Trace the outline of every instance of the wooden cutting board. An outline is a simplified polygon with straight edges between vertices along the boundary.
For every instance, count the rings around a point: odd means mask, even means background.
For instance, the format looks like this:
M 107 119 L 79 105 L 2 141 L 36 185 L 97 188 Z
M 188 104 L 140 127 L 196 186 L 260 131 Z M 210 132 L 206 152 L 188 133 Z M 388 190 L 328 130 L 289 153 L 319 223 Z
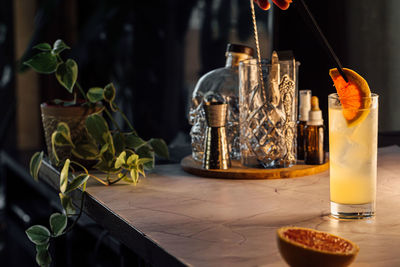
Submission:
M 190 155 L 181 160 L 181 165 L 183 170 L 189 173 L 197 176 L 214 178 L 233 179 L 271 179 L 290 178 L 306 176 L 315 174 L 323 172 L 329 169 L 329 161 L 321 165 L 306 165 L 302 163 L 294 165 L 294 166 L 287 168 L 266 169 L 260 168 L 251 168 L 243 166 L 240 161 L 232 160 L 232 167 L 226 170 L 221 170 L 217 169 L 213 170 L 207 170 L 202 168 L 202 164 L 194 160 L 191 155 Z

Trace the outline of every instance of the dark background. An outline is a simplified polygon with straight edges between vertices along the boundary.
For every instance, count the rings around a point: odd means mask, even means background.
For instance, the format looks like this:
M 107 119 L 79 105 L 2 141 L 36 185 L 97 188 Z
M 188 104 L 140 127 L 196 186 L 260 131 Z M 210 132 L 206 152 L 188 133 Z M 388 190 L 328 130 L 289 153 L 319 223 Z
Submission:
M 147 139 L 151 137 L 162 137 L 170 144 L 180 132 L 187 138 L 190 127 L 186 121 L 190 95 L 197 79 L 203 74 L 215 68 L 223 66 L 225 61 L 224 52 L 228 42 L 236 41 L 249 44 L 254 47 L 249 5 L 245 0 L 234 1 L 221 0 L 217 8 L 213 7 L 213 0 L 195 1 L 82 1 L 43 0 L 37 2 L 37 10 L 34 23 L 34 30 L 22 61 L 35 53 L 31 49 L 33 45 L 43 42 L 51 43 L 60 38 L 72 46 L 72 50 L 65 54 L 75 59 L 79 66 L 79 80 L 84 87 L 103 86 L 111 81 L 116 84 L 118 92 L 118 102 L 131 119 L 140 135 Z M 264 12 L 257 8 L 258 23 L 271 27 L 272 31 L 259 31 L 265 40 L 261 45 L 264 49 L 262 57 L 267 57 L 271 48 L 278 50 L 293 50 L 296 58 L 301 62 L 299 81 L 299 89 L 313 89 L 313 94 L 320 97 L 324 113 L 326 117 L 326 95 L 334 91 L 327 72 L 333 65 L 318 42 L 297 12 L 295 7 L 282 11 L 274 7 L 273 11 Z M 341 1 L 308 1 L 309 6 L 340 59 L 346 64 L 345 38 L 337 38 L 332 34 L 346 25 Z M 55 98 L 66 98 L 71 97 L 57 83 L 52 75 L 39 75 L 40 103 Z M 189 21 L 193 11 L 197 7 L 204 19 L 199 21 L 197 47 L 188 46 Z M 4 60 L 0 60 L 0 68 L 7 63 L 15 66 L 15 61 L 21 59 L 13 58 L 13 36 L 11 33 L 3 45 Z M 14 83 L 11 81 L 3 91 L 8 91 L 3 101 L 3 109 L 8 110 L 13 109 L 15 98 L 13 94 Z M 194 74 L 189 78 L 186 70 L 190 67 L 185 57 L 197 57 L 198 65 Z M 12 29 L 12 12 L 5 12 L 6 25 Z M 238 33 L 235 40 L 230 39 L 229 33 L 233 28 Z M 232 22 L 231 9 L 236 9 L 237 22 Z M 12 11 L 11 1 L 2 0 L 5 6 Z M 14 75 L 25 75 L 14 68 Z M 13 128 L 9 128 L 9 134 L 15 138 Z M 267 18 L 275 14 L 273 20 Z
M 169 143 L 186 141 L 190 127 L 187 122 L 187 117 L 190 95 L 199 77 L 210 70 L 223 66 L 225 61 L 224 53 L 227 42 L 239 42 L 254 46 L 248 0 L 150 1 L 113 1 L 109 0 L 89 1 L 38 0 L 32 35 L 27 45 L 22 61 L 32 55 L 32 46 L 41 42 L 52 43 L 60 37 L 73 47 L 66 55 L 75 59 L 79 66 L 79 80 L 85 88 L 103 86 L 111 81 L 115 83 L 118 91 L 117 100 L 132 121 L 139 134 L 145 138 L 156 137 L 164 138 Z M 395 90 L 386 83 L 388 70 L 383 56 L 368 54 L 372 41 L 385 47 L 390 35 L 385 17 L 388 12 L 390 1 L 384 1 L 367 9 L 371 1 L 363 1 L 358 9 L 353 9 L 355 1 L 324 1 L 308 0 L 307 3 L 334 50 L 344 65 L 357 71 L 368 80 L 373 91 L 378 92 L 381 96 L 380 126 L 380 131 L 400 130 L 400 126 L 396 118 L 388 120 L 398 110 L 384 97 Z M 268 57 L 272 50 L 293 50 L 296 58 L 300 62 L 299 89 L 311 89 L 319 99 L 327 123 L 327 95 L 335 91 L 328 73 L 329 69 L 335 66 L 293 4 L 288 10 L 282 11 L 275 7 L 269 11 L 262 11 L 257 7 L 257 13 L 263 57 Z M 4 145 L 20 147 L 16 139 L 15 125 L 10 114 L 15 113 L 15 103 L 21 100 L 15 96 L 15 75 L 26 75 L 19 72 L 14 50 L 13 21 L 13 6 L 11 0 L 2 0 L 2 23 L 8 28 L 6 38 L 1 42 L 0 73 L 7 66 L 14 70 L 7 84 L 1 84 L 3 125 L 1 135 L 8 135 L 10 142 L 5 142 L 6 138 L 2 138 Z M 39 75 L 39 102 L 55 98 L 66 98 L 71 97 L 57 83 L 52 75 Z M 360 36 L 371 40 L 367 43 L 353 41 Z M 356 57 L 354 51 L 365 51 L 364 55 Z M 42 131 L 40 123 L 33 131 Z M 44 144 L 41 132 L 39 146 Z M 365 61 L 364 57 L 371 57 L 371 61 Z M 197 22 L 189 22 L 198 16 Z M 26 109 L 18 112 L 30 112 Z

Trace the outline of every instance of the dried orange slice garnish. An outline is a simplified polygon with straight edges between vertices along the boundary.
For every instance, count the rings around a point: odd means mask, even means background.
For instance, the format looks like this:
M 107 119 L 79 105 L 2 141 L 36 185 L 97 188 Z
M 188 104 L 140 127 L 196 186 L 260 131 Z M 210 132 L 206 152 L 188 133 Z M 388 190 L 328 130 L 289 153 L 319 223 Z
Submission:
M 291 2 L 292 4 L 292 0 L 272 0 L 280 9 L 285 10 L 289 8 L 290 4 Z
M 351 241 L 329 233 L 307 228 L 297 227 L 281 227 L 277 232 L 278 247 L 282 256 L 291 267 L 316 266 L 323 266 L 327 267 L 332 266 L 338 267 L 350 265 L 354 260 L 359 250 L 359 247 Z
M 268 10 L 270 8 L 270 4 L 268 0 L 254 0 L 255 3 L 258 4 L 259 7 L 264 10 Z
M 290 4 L 291 2 L 292 4 L 292 0 L 272 0 L 280 9 L 285 10 L 289 8 Z M 258 4 L 260 8 L 264 10 L 268 10 L 270 8 L 270 4 L 268 0 L 254 0 L 254 2 Z
M 343 68 L 343 70 L 349 82 L 346 82 L 340 74 L 336 68 L 330 70 L 329 73 L 333 81 L 341 103 L 343 108 L 343 115 L 346 120 L 349 127 L 351 127 L 359 123 L 364 120 L 367 116 L 369 112 L 369 108 L 371 101 L 369 98 L 371 95 L 370 89 L 366 80 L 357 73 L 351 69 Z

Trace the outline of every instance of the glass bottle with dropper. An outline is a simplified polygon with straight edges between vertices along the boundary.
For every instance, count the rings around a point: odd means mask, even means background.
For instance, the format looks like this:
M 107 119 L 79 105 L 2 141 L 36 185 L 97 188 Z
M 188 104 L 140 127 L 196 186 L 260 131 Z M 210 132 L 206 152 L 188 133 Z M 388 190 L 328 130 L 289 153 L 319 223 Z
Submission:
M 305 134 L 305 147 L 304 145 L 305 161 L 304 159 L 305 164 L 322 164 L 325 162 L 324 143 L 324 130 L 325 128 L 323 124 L 322 113 L 319 107 L 319 102 L 317 97 L 313 96 L 311 99 L 311 109 L 309 113 L 309 116 L 306 127 L 304 128 Z
M 300 90 L 299 93 L 299 118 L 297 122 L 297 160 L 304 160 L 304 152 L 305 134 L 304 129 L 307 124 L 310 108 L 311 110 L 311 90 Z

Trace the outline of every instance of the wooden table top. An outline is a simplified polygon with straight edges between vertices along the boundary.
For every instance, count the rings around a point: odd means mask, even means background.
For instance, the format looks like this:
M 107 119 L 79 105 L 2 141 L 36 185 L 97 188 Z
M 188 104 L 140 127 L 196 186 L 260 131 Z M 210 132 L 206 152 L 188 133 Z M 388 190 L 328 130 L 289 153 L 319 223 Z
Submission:
M 352 266 L 400 266 L 400 147 L 394 146 L 379 149 L 378 160 L 377 214 L 374 219 L 354 221 L 339 221 L 329 217 L 329 171 L 310 176 L 291 179 L 257 180 L 232 180 L 195 177 L 182 171 L 179 165 L 160 165 L 137 185 L 118 184 L 107 187 L 93 183 L 87 189 L 90 199 L 85 207 L 85 211 L 129 246 L 154 265 L 177 265 L 181 264 L 197 266 L 287 266 L 278 252 L 275 233 L 277 228 L 288 225 L 308 227 L 340 235 L 357 243 L 360 247 L 360 252 Z

